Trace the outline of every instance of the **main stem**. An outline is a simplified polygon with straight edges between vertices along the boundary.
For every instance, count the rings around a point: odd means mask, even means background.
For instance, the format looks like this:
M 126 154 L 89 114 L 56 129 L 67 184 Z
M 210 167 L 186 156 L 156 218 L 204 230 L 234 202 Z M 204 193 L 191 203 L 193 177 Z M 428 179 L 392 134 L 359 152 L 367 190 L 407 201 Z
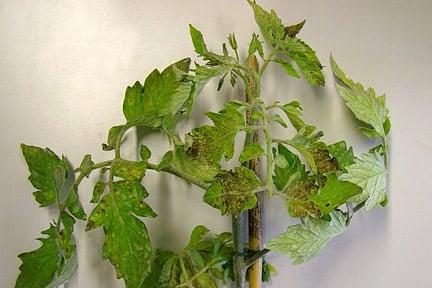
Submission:
M 262 193 L 258 193 L 257 196 L 258 200 L 256 206 L 249 211 L 249 249 L 256 252 L 261 250 L 261 217 Z M 262 280 L 262 258 L 258 258 L 250 267 L 248 273 L 249 288 L 261 288 Z M 258 88 L 260 83 L 255 83 L 255 79 L 248 79 L 250 90 L 256 93 L 252 95 L 247 95 L 247 102 L 251 103 L 255 98 L 260 97 Z M 249 162 L 249 167 L 256 175 L 260 175 L 260 163 L 259 159 L 254 159 Z M 257 58 L 254 56 L 248 58 L 248 66 L 258 74 L 259 70 Z M 248 141 L 255 143 L 259 143 L 259 130 L 255 130 Z

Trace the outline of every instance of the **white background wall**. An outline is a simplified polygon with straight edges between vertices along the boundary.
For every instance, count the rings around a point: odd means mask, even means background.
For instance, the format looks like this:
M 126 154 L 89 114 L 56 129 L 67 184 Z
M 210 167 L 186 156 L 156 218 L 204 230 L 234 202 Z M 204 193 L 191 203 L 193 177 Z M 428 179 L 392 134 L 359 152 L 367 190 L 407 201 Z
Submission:
M 193 23 L 202 30 L 211 48 L 218 49 L 229 32 L 235 32 L 242 51 L 246 50 L 250 34 L 257 30 L 251 11 L 245 1 L 211 0 L 159 1 L 107 1 L 1 0 L 0 5 L 0 180 L 0 287 L 12 287 L 20 264 L 16 254 L 39 247 L 35 239 L 53 217 L 47 210 L 37 208 L 31 193 L 33 189 L 26 179 L 28 172 L 19 150 L 19 143 L 47 146 L 59 153 L 64 153 L 77 165 L 85 153 L 91 153 L 96 161 L 111 158 L 110 153 L 99 150 L 110 127 L 123 121 L 121 107 L 125 88 L 136 80 L 142 80 L 155 67 L 162 68 L 182 57 L 194 55 L 188 32 L 188 24 Z M 390 196 L 389 207 L 357 216 L 347 232 L 336 239 L 315 259 L 301 266 L 291 266 L 287 257 L 272 254 L 268 259 L 280 272 L 267 287 L 307 288 L 312 287 L 393 287 L 432 287 L 431 203 L 432 199 L 432 127 L 432 96 L 430 92 L 432 1 L 384 0 L 377 1 L 307 0 L 300 1 L 262 0 L 261 4 L 267 8 L 274 8 L 286 23 L 296 23 L 305 18 L 308 22 L 301 36 L 315 48 L 324 65 L 328 85 L 323 88 L 309 88 L 303 80 L 289 79 L 276 67 L 271 67 L 264 79 L 263 94 L 268 101 L 298 99 L 304 103 L 306 121 L 322 128 L 329 142 L 347 138 L 359 154 L 373 144 L 359 135 L 351 115 L 335 92 L 327 58 L 332 51 L 340 64 L 353 78 L 375 87 L 380 94 L 386 92 L 392 118 Z M 149 172 L 144 182 L 151 194 L 149 201 L 160 217 L 147 221 L 154 246 L 178 249 L 184 244 L 192 227 L 203 223 L 217 233 L 229 229 L 230 220 L 200 201 L 202 192 L 168 175 Z M 99 257 L 103 238 L 101 231 L 83 232 L 84 224 L 80 223 L 76 229 L 79 249 L 79 271 L 68 287 L 123 287 L 122 281 L 116 280 L 111 265 Z M 224 88 L 221 94 L 215 92 L 216 83 L 211 83 L 197 102 L 192 118 L 180 125 L 181 132 L 207 121 L 201 112 L 218 109 L 225 100 L 241 93 Z M 283 202 L 275 198 L 265 205 L 265 239 L 269 239 L 293 222 L 288 219 Z M 169 145 L 158 134 L 148 133 L 143 141 L 153 149 L 152 160 L 156 162 Z M 80 195 L 84 203 L 89 203 L 94 177 L 82 184 Z M 131 147 L 138 142 L 133 132 L 129 138 Z M 137 152 L 131 149 L 125 155 L 135 157 Z M 90 213 L 92 205 L 86 204 L 86 211 Z

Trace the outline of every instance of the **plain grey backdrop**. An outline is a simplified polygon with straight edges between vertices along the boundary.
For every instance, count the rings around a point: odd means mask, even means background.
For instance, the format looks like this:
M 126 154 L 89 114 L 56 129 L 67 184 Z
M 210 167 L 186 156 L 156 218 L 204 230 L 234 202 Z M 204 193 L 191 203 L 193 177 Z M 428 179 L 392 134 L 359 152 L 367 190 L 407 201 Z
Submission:
M 192 23 L 204 33 L 209 47 L 218 51 L 229 32 L 235 32 L 243 56 L 252 33 L 258 30 L 246 1 L 235 0 L 129 1 L 0 0 L 0 190 L 0 287 L 12 287 L 18 273 L 19 260 L 16 255 L 40 246 L 36 239 L 54 216 L 49 210 L 38 208 L 31 194 L 33 189 L 27 180 L 28 172 L 19 150 L 20 142 L 49 147 L 59 154 L 64 153 L 77 166 L 85 153 L 91 153 L 96 161 L 109 159 L 111 154 L 100 149 L 110 127 L 123 121 L 121 106 L 126 86 L 143 79 L 154 67 L 163 68 L 178 59 L 194 55 L 187 24 Z M 357 153 L 365 151 L 374 143 L 362 137 L 356 129 L 357 124 L 335 91 L 329 68 L 329 54 L 333 54 L 343 69 L 356 80 L 375 87 L 379 94 L 386 93 L 392 121 L 389 189 L 390 199 L 388 208 L 360 214 L 345 233 L 338 237 L 315 259 L 301 266 L 292 266 L 288 258 L 281 255 L 272 255 L 266 258 L 280 271 L 266 287 L 324 288 L 335 287 L 363 288 L 432 287 L 432 211 L 430 207 L 432 200 L 432 110 L 430 70 L 432 65 L 432 0 L 358 0 L 260 0 L 264 8 L 274 8 L 287 25 L 307 19 L 307 23 L 300 36 L 315 48 L 325 67 L 327 85 L 323 88 L 311 88 L 302 80 L 289 78 L 276 67 L 271 66 L 263 81 L 263 95 L 268 102 L 298 100 L 303 101 L 306 121 L 322 129 L 328 142 L 347 139 Z M 191 229 L 198 224 L 204 224 L 216 232 L 230 230 L 230 220 L 201 201 L 202 191 L 168 175 L 149 172 L 144 182 L 150 193 L 149 202 L 159 215 L 155 220 L 147 220 L 154 246 L 177 250 L 185 244 Z M 102 231 L 84 232 L 84 222 L 76 226 L 79 255 L 79 269 L 68 287 L 123 287 L 123 281 L 116 280 L 112 266 L 100 258 L 103 239 Z M 196 103 L 192 117 L 178 126 L 181 133 L 188 131 L 192 126 L 209 122 L 201 113 L 219 109 L 225 100 L 242 96 L 241 89 L 224 89 L 217 94 L 215 81 L 208 85 Z M 296 221 L 288 219 L 283 200 L 273 199 L 265 204 L 264 239 L 269 239 Z M 152 161 L 156 162 L 169 147 L 164 138 L 155 133 L 136 134 L 132 132 L 127 139 L 131 147 L 124 156 L 136 158 L 135 144 L 146 143 L 153 149 Z M 81 185 L 80 194 L 87 212 L 91 212 L 90 197 L 94 176 Z M 275 127 L 277 135 L 288 137 L 290 133 Z

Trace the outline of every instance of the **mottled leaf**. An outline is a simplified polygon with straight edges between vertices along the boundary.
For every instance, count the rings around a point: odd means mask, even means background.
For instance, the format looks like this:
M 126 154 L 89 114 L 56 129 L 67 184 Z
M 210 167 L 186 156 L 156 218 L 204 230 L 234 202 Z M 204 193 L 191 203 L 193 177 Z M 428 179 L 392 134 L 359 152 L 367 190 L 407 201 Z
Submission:
M 119 181 L 113 183 L 110 193 L 106 194 L 95 208 L 89 217 L 87 225 L 87 231 L 102 226 L 104 227 L 105 239 L 103 250 L 103 256 L 109 259 L 116 269 L 117 273 L 117 278 L 124 278 L 127 287 L 139 287 L 146 276 L 150 273 L 151 267 L 150 267 L 153 254 L 146 226 L 135 216 L 148 217 L 155 217 L 156 215 L 153 211 L 143 200 L 148 194 L 144 188 L 138 181 Z

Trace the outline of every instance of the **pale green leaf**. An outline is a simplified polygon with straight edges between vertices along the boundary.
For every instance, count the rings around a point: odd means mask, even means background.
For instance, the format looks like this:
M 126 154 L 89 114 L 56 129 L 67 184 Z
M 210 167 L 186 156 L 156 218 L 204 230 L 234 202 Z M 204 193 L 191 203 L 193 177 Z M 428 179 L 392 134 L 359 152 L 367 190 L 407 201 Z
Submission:
M 253 9 L 256 22 L 263 36 L 270 45 L 274 47 L 285 37 L 285 29 L 280 19 L 277 15 L 275 11 L 271 10 L 269 13 L 256 3 L 250 0 L 247 0 Z
M 388 133 L 390 129 L 389 112 L 385 105 L 385 95 L 377 96 L 373 88 L 365 89 L 362 84 L 355 82 L 346 76 L 346 75 L 337 64 L 332 56 L 330 58 L 331 67 L 334 74 L 340 84 L 336 84 L 336 87 L 339 93 L 345 101 L 347 106 L 351 109 L 356 118 L 370 126 L 361 128 L 364 134 L 369 137 L 385 137 Z
M 300 264 L 305 262 L 316 256 L 327 244 L 332 239 L 339 234 L 345 231 L 346 227 L 346 215 L 339 211 L 334 211 L 330 213 L 331 220 L 329 223 L 325 220 L 308 217 L 304 220 L 304 223 L 288 227 L 287 231 L 277 236 L 264 246 L 272 251 L 287 255 L 293 262 L 293 264 Z
M 262 58 L 264 58 L 264 53 L 262 43 L 259 39 L 258 35 L 254 33 L 253 35 L 252 33 L 252 38 L 250 44 L 249 43 L 248 54 L 249 56 L 253 55 L 256 52 L 258 52 L 258 55 Z
M 366 153 L 361 155 L 360 159 L 355 159 L 353 164 L 347 167 L 347 173 L 343 174 L 338 179 L 342 181 L 347 181 L 357 185 L 363 189 L 363 193 L 350 199 L 351 202 L 358 203 L 366 200 L 365 206 L 365 210 L 368 211 L 377 206 L 386 199 L 386 170 L 383 156 L 376 153 Z

